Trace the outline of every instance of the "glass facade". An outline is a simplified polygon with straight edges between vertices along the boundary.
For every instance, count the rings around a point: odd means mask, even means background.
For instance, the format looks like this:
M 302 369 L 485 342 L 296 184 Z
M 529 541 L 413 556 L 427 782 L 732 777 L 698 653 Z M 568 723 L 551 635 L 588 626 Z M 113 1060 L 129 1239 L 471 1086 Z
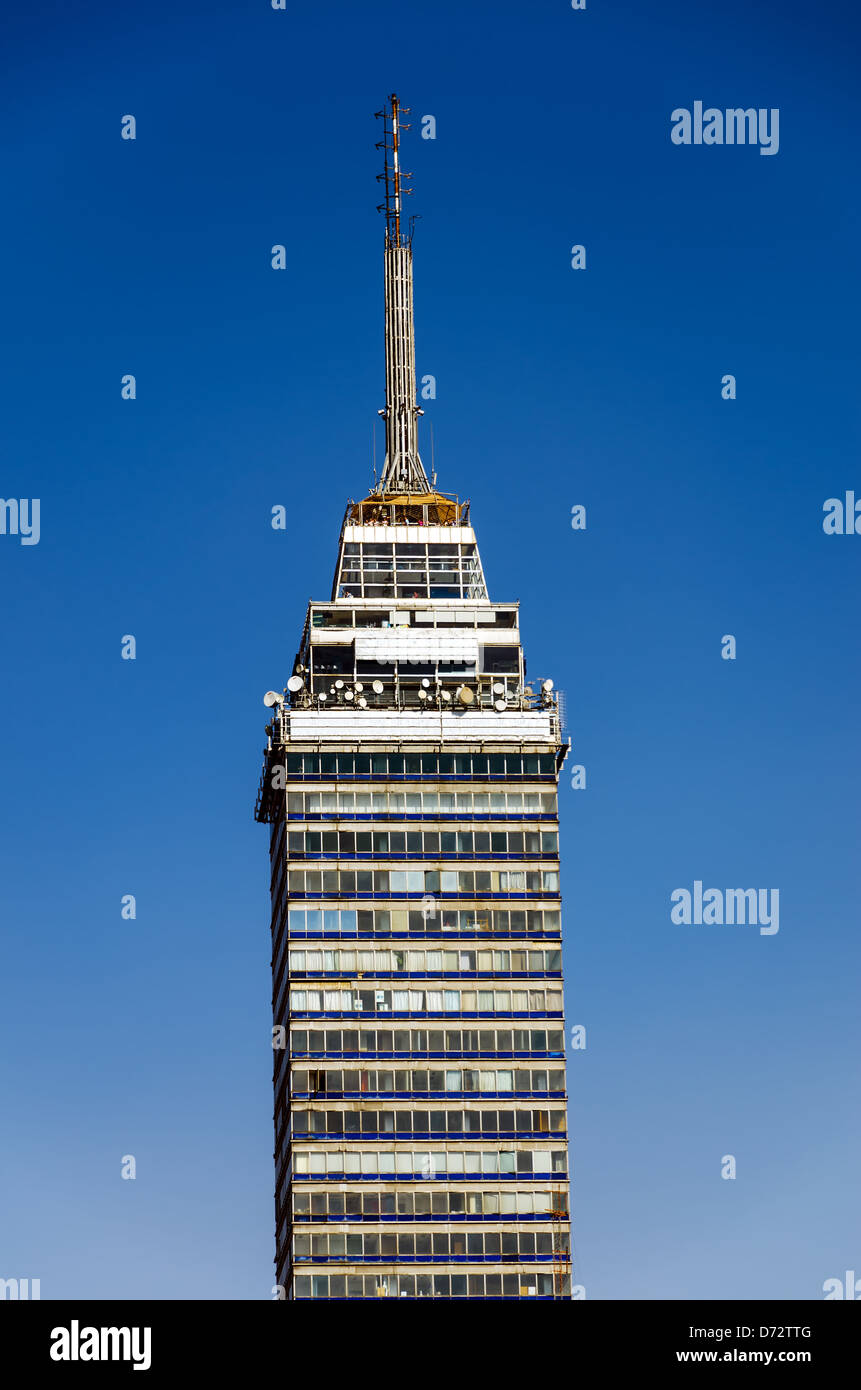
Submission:
M 271 837 L 275 1051 L 277 1279 L 288 1299 L 354 1299 L 370 1297 L 557 1298 L 570 1296 L 565 1063 L 560 918 L 556 748 L 383 748 L 322 751 L 287 742 L 274 745 L 268 765 L 269 782 L 281 782 L 268 804 Z
M 443 542 L 430 545 L 424 540 L 397 543 L 373 539 L 362 543 L 346 542 L 343 547 L 336 589 L 336 597 L 363 597 L 375 599 L 406 599 L 415 598 L 448 599 L 455 598 L 482 599 L 487 597 L 477 549 L 474 543 Z

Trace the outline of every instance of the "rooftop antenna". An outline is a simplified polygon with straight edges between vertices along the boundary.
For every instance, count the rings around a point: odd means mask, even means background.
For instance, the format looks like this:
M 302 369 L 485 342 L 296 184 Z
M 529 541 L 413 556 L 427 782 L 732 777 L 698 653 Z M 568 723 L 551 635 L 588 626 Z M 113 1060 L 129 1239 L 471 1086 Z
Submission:
M 376 143 L 376 149 L 384 149 L 384 170 L 377 177 L 377 181 L 385 184 L 385 202 L 378 207 L 378 211 L 384 211 L 386 218 L 386 245 L 396 246 L 411 245 L 414 218 L 410 220 L 409 234 L 403 238 L 401 232 L 402 196 L 412 196 L 413 190 L 406 186 L 406 181 L 413 177 L 412 173 L 401 173 L 399 156 L 401 130 L 410 130 L 410 125 L 401 120 L 401 114 L 410 114 L 410 108 L 401 108 L 396 93 L 388 97 L 388 105 L 375 115 L 383 120 L 384 139 Z
M 403 198 L 412 194 L 405 182 L 413 176 L 400 168 L 400 134 L 410 126 L 401 120 L 410 108 L 401 108 L 396 94 L 391 94 L 384 109 L 375 115 L 383 120 L 383 138 L 376 146 L 384 151 L 384 168 L 378 179 L 385 186 L 385 200 L 377 209 L 385 214 L 386 224 L 384 258 L 385 284 L 385 326 L 386 404 L 382 413 L 386 424 L 386 454 L 376 492 L 382 497 L 388 494 L 412 495 L 430 493 L 430 486 L 418 452 L 417 422 L 420 411 L 416 404 L 412 255 L 413 219 L 409 219 L 408 232 L 402 229 Z

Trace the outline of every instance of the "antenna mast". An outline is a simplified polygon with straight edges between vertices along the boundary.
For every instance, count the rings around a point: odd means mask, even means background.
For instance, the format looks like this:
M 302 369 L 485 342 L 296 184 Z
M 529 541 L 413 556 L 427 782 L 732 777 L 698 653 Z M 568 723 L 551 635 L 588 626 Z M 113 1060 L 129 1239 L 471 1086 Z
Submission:
M 384 169 L 377 179 L 385 185 L 385 201 L 377 209 L 385 214 L 386 224 L 384 257 L 385 295 L 386 407 L 380 413 L 386 421 L 386 456 L 376 492 L 380 495 L 427 493 L 431 490 L 418 452 L 417 421 L 421 411 L 416 405 L 412 255 L 413 218 L 406 234 L 402 228 L 402 198 L 413 194 L 405 182 L 413 176 L 400 170 L 400 132 L 410 128 L 400 118 L 410 110 L 400 106 L 396 95 L 392 94 L 383 110 L 375 115 L 383 120 L 383 138 L 376 146 L 384 151 Z

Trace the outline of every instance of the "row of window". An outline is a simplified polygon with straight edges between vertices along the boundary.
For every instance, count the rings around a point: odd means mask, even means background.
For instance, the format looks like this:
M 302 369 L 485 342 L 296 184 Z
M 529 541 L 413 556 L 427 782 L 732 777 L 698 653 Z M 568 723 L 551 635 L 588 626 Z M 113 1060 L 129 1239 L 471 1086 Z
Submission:
M 400 1191 L 395 1193 L 314 1191 L 294 1189 L 292 1195 L 293 1220 L 304 1221 L 471 1220 L 488 1220 L 547 1219 L 553 1211 L 567 1214 L 567 1194 L 564 1190 L 468 1191 L 445 1189 L 438 1191 Z
M 568 1257 L 567 1232 L 555 1233 L 549 1230 L 542 1232 L 511 1231 L 506 1233 L 473 1231 L 411 1233 L 402 1231 L 341 1233 L 330 1232 L 294 1234 L 292 1244 L 293 1259 L 297 1262 L 418 1262 L 464 1260 L 471 1262 L 529 1262 Z
M 478 630 L 484 633 L 496 628 L 515 629 L 517 625 L 517 610 L 499 607 L 473 609 L 427 608 L 408 606 L 394 611 L 339 605 L 340 606 L 312 608 L 310 616 L 311 629 L 377 628 L 401 630 L 416 626 L 426 630 L 435 628 L 454 629 L 460 632 Z
M 544 1017 L 563 1013 L 562 993 L 558 990 L 507 990 L 415 989 L 403 990 L 347 988 L 340 987 L 324 990 L 290 989 L 289 1009 L 292 1014 L 324 1012 L 328 1014 L 385 1013 L 432 1015 L 445 1013 L 483 1015 L 488 1016 L 522 1014 Z
M 513 856 L 558 857 L 558 832 L 549 830 L 472 830 L 367 830 L 290 830 L 288 838 L 288 853 L 291 860 L 320 856 L 382 856 L 436 859 L 451 856 L 472 857 L 479 856 L 509 857 Z
M 384 968 L 383 959 L 395 962 L 400 958 L 415 961 L 423 953 L 426 966 L 406 965 L 410 973 L 438 974 L 461 973 L 466 970 L 487 974 L 560 973 L 561 965 L 548 965 L 547 961 L 556 959 L 558 948 L 544 952 L 529 951 L 531 963 L 527 971 L 519 966 L 525 951 L 509 953 L 510 970 L 487 966 L 488 958 L 504 960 L 505 952 L 469 951 L 392 952 L 344 950 L 340 952 L 326 951 L 291 952 L 297 963 L 290 967 L 298 972 L 364 972 L 403 973 L 404 967 L 393 963 Z M 360 933 L 370 936 L 374 925 L 381 935 L 396 935 L 414 928 L 413 917 L 433 923 L 449 923 L 446 935 L 475 935 L 486 930 L 476 925 L 476 913 L 438 910 L 436 902 L 430 902 L 417 912 L 379 910 L 375 913 L 350 909 L 289 909 L 288 932 L 282 931 L 273 961 L 273 975 L 278 979 L 290 938 L 320 934 L 328 937 L 338 935 L 354 937 Z M 554 910 L 529 913 L 529 929 L 546 935 L 558 935 L 559 912 Z M 525 913 L 504 911 L 491 913 L 488 908 L 482 921 L 497 917 L 514 918 L 516 926 L 524 926 Z M 452 957 L 459 961 L 476 959 L 477 966 L 451 966 Z M 542 956 L 545 962 L 544 970 L 535 968 Z M 438 970 L 433 962 L 438 955 L 443 961 Z M 508 922 L 500 925 L 500 933 L 507 934 Z M 304 954 L 305 966 L 297 964 Z
M 442 1135 L 452 1138 L 538 1138 L 549 1134 L 562 1136 L 566 1131 L 565 1110 L 524 1109 L 494 1110 L 421 1109 L 409 1110 L 349 1110 L 297 1109 L 292 1110 L 292 1133 L 297 1140 L 312 1136 L 337 1137 L 341 1135 L 360 1135 L 367 1140 L 396 1137 L 406 1139 Z
M 400 569 L 426 565 L 435 568 L 454 565 L 455 569 L 461 561 L 472 567 L 477 561 L 476 549 L 473 543 L 461 545 L 452 542 L 436 543 L 408 542 L 396 543 L 387 542 L 369 541 L 362 544 L 352 543 L 343 551 L 344 567 L 353 567 L 373 571 L 383 567 Z
M 503 608 L 475 609 L 426 608 L 409 606 L 395 610 L 371 609 L 354 606 L 340 606 L 312 608 L 310 616 L 310 628 L 315 629 L 373 628 L 392 629 L 405 629 L 418 626 L 425 629 L 442 628 L 455 629 L 461 632 L 479 630 L 484 632 L 497 628 L 513 629 L 517 627 L 517 610 Z
M 341 584 L 355 590 L 350 597 L 360 597 L 362 584 L 368 597 L 394 597 L 390 586 L 397 585 L 397 598 L 428 597 L 427 586 L 449 588 L 454 587 L 455 593 L 432 593 L 430 597 L 461 597 L 459 589 L 462 584 L 480 583 L 481 577 L 480 569 L 473 560 L 452 556 L 441 556 L 432 551 L 428 556 L 406 557 L 364 557 L 361 561 L 354 558 L 345 560 L 340 576 Z M 389 586 L 386 592 L 379 592 L 381 586 Z M 471 593 L 471 597 L 479 597 L 478 593 Z
M 373 682 L 379 679 L 390 692 L 395 680 L 412 686 L 415 708 L 428 706 L 420 700 L 417 693 L 419 680 L 425 677 L 445 683 L 459 678 L 474 682 L 476 674 L 475 656 L 461 656 L 448 659 L 437 658 L 421 661 L 414 657 L 387 659 L 383 656 L 355 655 L 354 644 L 316 645 L 310 649 L 311 668 L 313 673 L 312 686 L 315 690 L 327 690 L 337 696 L 338 687 L 332 684 L 332 677 L 342 677 L 351 684 L 358 676 L 363 684 L 371 684 L 366 697 L 373 709 L 389 702 L 377 699 L 382 692 L 373 691 Z M 518 675 L 518 647 L 484 647 L 482 669 L 484 673 Z
M 494 1028 L 486 1029 L 364 1028 L 358 1029 L 294 1029 L 289 1033 L 291 1054 L 295 1058 L 314 1056 L 336 1057 L 362 1054 L 369 1057 L 424 1056 L 465 1057 L 483 1055 L 488 1057 L 521 1054 L 564 1056 L 564 1030 Z
M 482 1151 L 456 1150 L 430 1152 L 426 1150 L 359 1151 L 352 1147 L 323 1151 L 315 1144 L 312 1150 L 293 1152 L 293 1173 L 297 1179 L 310 1178 L 342 1179 L 353 1181 L 377 1179 L 386 1181 L 453 1178 L 474 1179 L 489 1177 L 514 1180 L 519 1176 L 551 1177 L 567 1174 L 566 1150 L 495 1149 Z
M 456 574 L 462 567 L 471 573 L 478 573 L 477 558 L 474 554 L 460 554 L 454 545 L 424 547 L 416 545 L 410 547 L 412 554 L 403 553 L 406 547 L 397 547 L 393 555 L 391 546 L 380 548 L 365 546 L 363 554 L 344 555 L 341 578 L 345 583 L 349 574 L 379 575 L 404 574 L 415 576 L 434 574 Z
M 399 582 L 418 581 L 436 578 L 439 583 L 456 583 L 463 569 L 472 577 L 479 573 L 475 558 L 453 554 L 443 554 L 433 547 L 429 552 L 412 556 L 367 554 L 362 557 L 345 557 L 341 575 L 342 582 L 349 583 L 351 576 L 357 576 L 371 582 L 384 582 L 396 575 Z
M 372 753 L 290 753 L 285 760 L 288 778 L 403 778 L 430 777 L 434 778 L 461 777 L 475 779 L 525 777 L 556 778 L 555 758 L 552 754 L 486 753 Z
M 510 909 L 504 907 L 458 908 L 432 902 L 419 909 L 393 908 L 289 908 L 288 927 L 290 934 L 358 935 L 405 936 L 409 934 L 439 935 L 443 933 L 456 933 L 462 936 L 517 936 L 529 934 L 554 937 L 560 935 L 561 921 L 559 908 Z
M 455 815 L 462 816 L 505 816 L 509 818 L 534 815 L 555 816 L 557 807 L 556 793 L 549 791 L 439 791 L 357 790 L 339 789 L 332 791 L 290 791 L 287 798 L 288 814 L 306 819 L 332 815 L 342 816 L 367 815 L 383 817 Z
M 559 1280 L 555 1273 L 530 1272 L 508 1274 L 493 1274 L 445 1275 L 439 1274 L 297 1275 L 293 1283 L 293 1299 L 351 1299 L 389 1297 L 416 1298 L 422 1297 L 451 1298 L 494 1298 L 517 1299 L 531 1297 L 547 1299 L 570 1296 L 570 1276 L 566 1275 Z
M 346 573 L 353 576 L 351 582 L 346 582 L 343 577 L 336 595 L 340 598 L 390 599 L 407 600 L 419 598 L 424 599 L 465 599 L 478 600 L 487 598 L 486 589 L 477 568 L 472 579 L 468 570 L 464 569 L 462 582 L 424 584 L 420 582 L 400 582 L 396 585 L 390 582 L 373 582 L 393 579 L 390 571 L 368 572 L 365 576 L 365 584 L 361 584 L 362 571 L 351 570 Z M 436 571 L 433 577 L 440 581 L 444 576 Z M 402 581 L 408 576 L 401 572 L 397 578 Z M 449 574 L 453 580 L 458 577 Z
M 487 597 L 480 567 L 474 558 L 442 555 L 432 549 L 427 555 L 397 557 L 369 554 L 362 557 L 344 557 L 339 584 L 339 596 L 346 597 L 375 599 L 396 597 L 400 599 L 421 598 L 442 599 L 462 597 L 476 599 Z
M 357 589 L 362 584 L 373 586 L 398 584 L 398 597 L 427 597 L 427 584 L 439 586 L 459 586 L 463 583 L 471 583 L 480 579 L 480 572 L 474 560 L 451 556 L 441 556 L 432 551 L 428 556 L 406 557 L 364 557 L 360 562 L 355 558 L 345 560 L 341 573 L 341 584 Z M 374 590 L 369 597 L 385 597 Z M 446 594 L 445 597 L 459 597 L 459 594 Z
M 400 870 L 396 869 L 356 870 L 340 868 L 323 869 L 291 869 L 288 875 L 288 891 L 293 897 L 312 896 L 350 897 L 371 893 L 383 896 L 397 896 L 460 895 L 472 897 L 490 894 L 559 894 L 559 873 L 556 869 L 463 870 L 444 870 L 432 869 Z
M 565 1095 L 565 1074 L 563 1069 L 491 1068 L 485 1069 L 463 1068 L 445 1069 L 372 1069 L 340 1070 L 294 1068 L 291 1077 L 293 1097 L 322 1095 L 335 1096 L 405 1094 L 424 1093 L 435 1095 L 476 1093 L 492 1095 L 527 1094 L 534 1092 Z
M 538 975 L 562 972 L 562 953 L 560 949 L 510 949 L 486 950 L 401 949 L 395 948 L 358 950 L 344 947 L 329 950 L 315 949 L 311 950 L 289 949 L 289 969 L 292 974 L 351 973 L 359 972 L 373 974 L 409 973 L 417 975 L 437 975 L 468 972 L 499 975 L 518 974 Z
M 375 539 L 370 539 L 363 542 L 348 542 L 344 544 L 343 554 L 345 558 L 363 555 L 367 559 L 391 558 L 393 554 L 397 557 L 413 557 L 425 555 L 429 544 L 431 554 L 441 556 L 455 556 L 459 554 L 468 558 L 478 556 L 475 542 L 428 542 L 424 539 L 407 542 L 380 541 Z
M 459 559 L 473 564 L 477 559 L 477 550 L 474 542 L 465 543 L 428 541 L 421 531 L 413 531 L 419 539 L 411 542 L 370 540 L 346 543 L 342 554 L 344 565 L 364 566 L 386 564 L 414 564 L 427 558 L 438 563 L 457 563 Z

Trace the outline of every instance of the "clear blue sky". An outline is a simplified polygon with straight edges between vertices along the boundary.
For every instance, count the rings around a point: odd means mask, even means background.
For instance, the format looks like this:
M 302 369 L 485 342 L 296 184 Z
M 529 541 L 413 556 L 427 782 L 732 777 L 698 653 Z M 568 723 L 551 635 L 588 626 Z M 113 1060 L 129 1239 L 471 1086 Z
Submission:
M 392 89 L 414 110 L 404 161 L 415 173 L 418 372 L 437 376 L 438 399 L 428 403 L 440 486 L 470 497 L 492 598 L 521 600 L 528 663 L 567 691 L 571 732 L 588 788 L 561 791 L 567 1020 L 587 1025 L 588 1050 L 570 1056 L 577 1272 L 590 1298 L 821 1298 L 822 1281 L 861 1266 L 858 1212 L 858 610 L 861 537 L 825 537 L 822 502 L 860 485 L 858 396 L 858 13 L 850 3 L 602 3 L 489 3 L 268 5 L 268 0 L 39 7 L 5 17 L 3 107 L 2 496 L 41 498 L 41 543 L 0 536 L 3 655 L 0 1277 L 41 1277 L 43 1297 L 268 1298 L 273 1276 L 267 833 L 252 820 L 268 689 L 287 680 L 308 596 L 327 597 L 344 503 L 369 484 L 371 427 L 383 398 L 381 240 L 375 112 Z M 779 888 L 781 931 L 672 925 L 669 893 L 699 878 L 709 886 Z M 672 145 L 670 112 L 704 104 L 780 109 L 780 152 Z M 272 244 L 287 245 L 288 270 L 269 269 Z M 572 504 L 588 506 L 587 531 L 571 532 Z M 437 116 L 437 140 L 419 139 L 420 115 Z M 587 271 L 570 269 L 572 244 L 587 245 Z M 121 401 L 120 378 L 135 373 L 139 398 Z M 119 659 L 124 633 L 137 636 L 137 661 Z M 120 1180 L 122 1155 L 136 1155 L 137 1181 Z M 137 116 L 137 141 L 119 139 L 124 114 Z M 288 507 L 286 534 L 268 525 L 277 503 Z M 722 1155 L 737 1157 L 737 1180 L 720 1180 Z M 737 400 L 721 400 L 723 374 L 737 375 Z M 736 635 L 738 659 L 720 659 L 723 634 Z M 137 895 L 137 921 L 120 918 L 125 893 Z

